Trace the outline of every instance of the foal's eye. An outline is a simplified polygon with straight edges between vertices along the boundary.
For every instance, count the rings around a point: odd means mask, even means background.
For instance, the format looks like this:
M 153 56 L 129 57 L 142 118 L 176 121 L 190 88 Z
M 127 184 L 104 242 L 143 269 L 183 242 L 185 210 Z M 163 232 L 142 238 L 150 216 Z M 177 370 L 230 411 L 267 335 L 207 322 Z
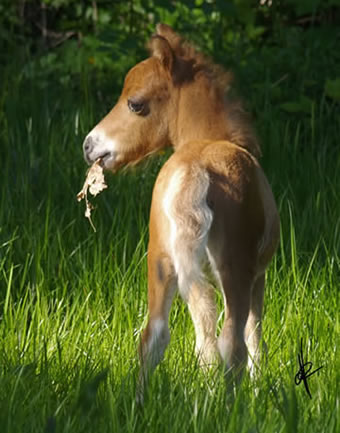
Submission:
M 145 103 L 141 101 L 137 101 L 132 99 L 128 99 L 128 108 L 129 108 L 131 112 L 138 114 L 144 114 Z

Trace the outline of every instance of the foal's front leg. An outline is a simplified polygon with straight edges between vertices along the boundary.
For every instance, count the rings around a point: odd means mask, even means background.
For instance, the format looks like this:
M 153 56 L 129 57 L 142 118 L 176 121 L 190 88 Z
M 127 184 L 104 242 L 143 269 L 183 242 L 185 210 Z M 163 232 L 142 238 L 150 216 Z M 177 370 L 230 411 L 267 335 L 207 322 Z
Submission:
M 143 333 L 139 350 L 141 365 L 139 380 L 139 386 L 137 398 L 141 401 L 143 400 L 144 390 L 147 382 L 148 376 L 156 367 L 163 357 L 166 348 L 170 340 L 170 334 L 168 324 L 168 319 L 171 306 L 176 287 L 176 281 L 172 264 L 168 256 L 159 254 L 149 247 L 148 260 L 148 302 L 149 318 L 147 326 Z

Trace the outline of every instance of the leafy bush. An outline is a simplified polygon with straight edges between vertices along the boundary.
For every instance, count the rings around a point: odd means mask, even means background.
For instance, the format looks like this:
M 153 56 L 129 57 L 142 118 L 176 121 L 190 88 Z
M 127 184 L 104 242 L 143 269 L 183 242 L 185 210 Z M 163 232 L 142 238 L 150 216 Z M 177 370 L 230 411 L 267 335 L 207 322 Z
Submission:
M 263 105 L 269 97 L 283 114 L 310 117 L 324 99 L 330 104 L 339 103 L 339 88 L 340 52 L 338 48 L 340 36 L 340 0 L 302 0 L 298 2 L 287 0 L 197 0 L 181 1 L 149 0 L 109 1 L 103 0 L 79 2 L 75 0 L 23 0 L 17 3 L 10 0 L 4 0 L 0 6 L 0 59 L 2 63 L 15 63 L 15 79 L 30 82 L 42 89 L 58 86 L 65 87 L 76 96 L 85 87 L 94 93 L 104 110 L 112 105 L 120 90 L 125 73 L 135 63 L 146 56 L 145 43 L 154 30 L 156 23 L 162 21 L 171 25 L 180 33 L 187 36 L 219 63 L 235 70 L 245 96 L 254 112 L 263 111 L 263 106 L 251 106 L 253 92 L 262 95 Z

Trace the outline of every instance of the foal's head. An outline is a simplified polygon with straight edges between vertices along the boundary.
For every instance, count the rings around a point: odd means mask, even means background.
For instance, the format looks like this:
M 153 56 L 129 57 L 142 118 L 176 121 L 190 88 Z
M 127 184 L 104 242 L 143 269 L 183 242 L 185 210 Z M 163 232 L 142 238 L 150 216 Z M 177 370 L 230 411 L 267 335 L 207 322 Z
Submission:
M 84 143 L 84 154 L 87 161 L 91 163 L 101 157 L 105 168 L 113 170 L 125 164 L 138 161 L 147 155 L 171 144 L 169 132 L 169 124 L 175 115 L 174 111 L 176 94 L 171 77 L 174 59 L 174 53 L 168 41 L 161 36 L 157 35 L 151 38 L 150 45 L 151 57 L 139 63 L 128 72 L 121 95 L 116 105 L 88 135 Z
M 238 101 L 229 101 L 227 91 L 230 86 L 231 78 L 230 74 L 213 64 L 186 42 L 168 26 L 159 23 L 156 34 L 151 39 L 149 45 L 151 56 L 134 67 L 127 74 L 121 95 L 116 105 L 88 135 L 84 143 L 84 155 L 89 164 L 101 157 L 105 169 L 114 170 L 123 165 L 137 162 L 146 156 L 164 147 L 171 145 L 176 147 L 193 140 L 228 140 L 249 150 L 256 156 L 260 153 L 256 139 L 249 124 L 248 117 Z

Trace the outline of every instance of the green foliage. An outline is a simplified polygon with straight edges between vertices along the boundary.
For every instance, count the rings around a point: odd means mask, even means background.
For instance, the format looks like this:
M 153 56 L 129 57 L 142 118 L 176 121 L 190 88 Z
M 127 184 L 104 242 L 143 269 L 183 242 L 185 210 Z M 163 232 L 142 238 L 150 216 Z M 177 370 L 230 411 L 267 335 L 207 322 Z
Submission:
M 336 92 L 333 85 L 325 83 L 337 78 L 340 61 L 338 46 L 339 37 L 340 5 L 338 0 L 289 1 L 221 0 L 164 1 L 158 0 L 136 0 L 108 2 L 103 0 L 78 2 L 74 0 L 48 0 L 42 1 L 27 0 L 18 3 L 5 0 L 0 7 L 0 51 L 4 62 L 9 60 L 5 53 L 15 49 L 20 55 L 15 58 L 16 63 L 21 59 L 21 77 L 25 80 L 36 79 L 43 88 L 56 81 L 77 93 L 81 85 L 79 77 L 85 72 L 90 83 L 101 90 L 104 104 L 110 104 L 104 95 L 115 97 L 125 71 L 139 59 L 146 56 L 145 43 L 154 30 L 156 23 L 163 21 L 173 26 L 181 33 L 188 36 L 222 65 L 233 68 L 242 79 L 243 86 L 253 87 L 261 76 L 277 84 L 274 95 L 283 110 L 305 113 L 310 112 L 310 104 L 321 99 L 324 91 L 331 99 Z
M 333 80 L 328 79 L 325 84 L 325 91 L 326 95 L 333 99 L 337 101 L 340 101 L 340 78 L 337 78 Z

